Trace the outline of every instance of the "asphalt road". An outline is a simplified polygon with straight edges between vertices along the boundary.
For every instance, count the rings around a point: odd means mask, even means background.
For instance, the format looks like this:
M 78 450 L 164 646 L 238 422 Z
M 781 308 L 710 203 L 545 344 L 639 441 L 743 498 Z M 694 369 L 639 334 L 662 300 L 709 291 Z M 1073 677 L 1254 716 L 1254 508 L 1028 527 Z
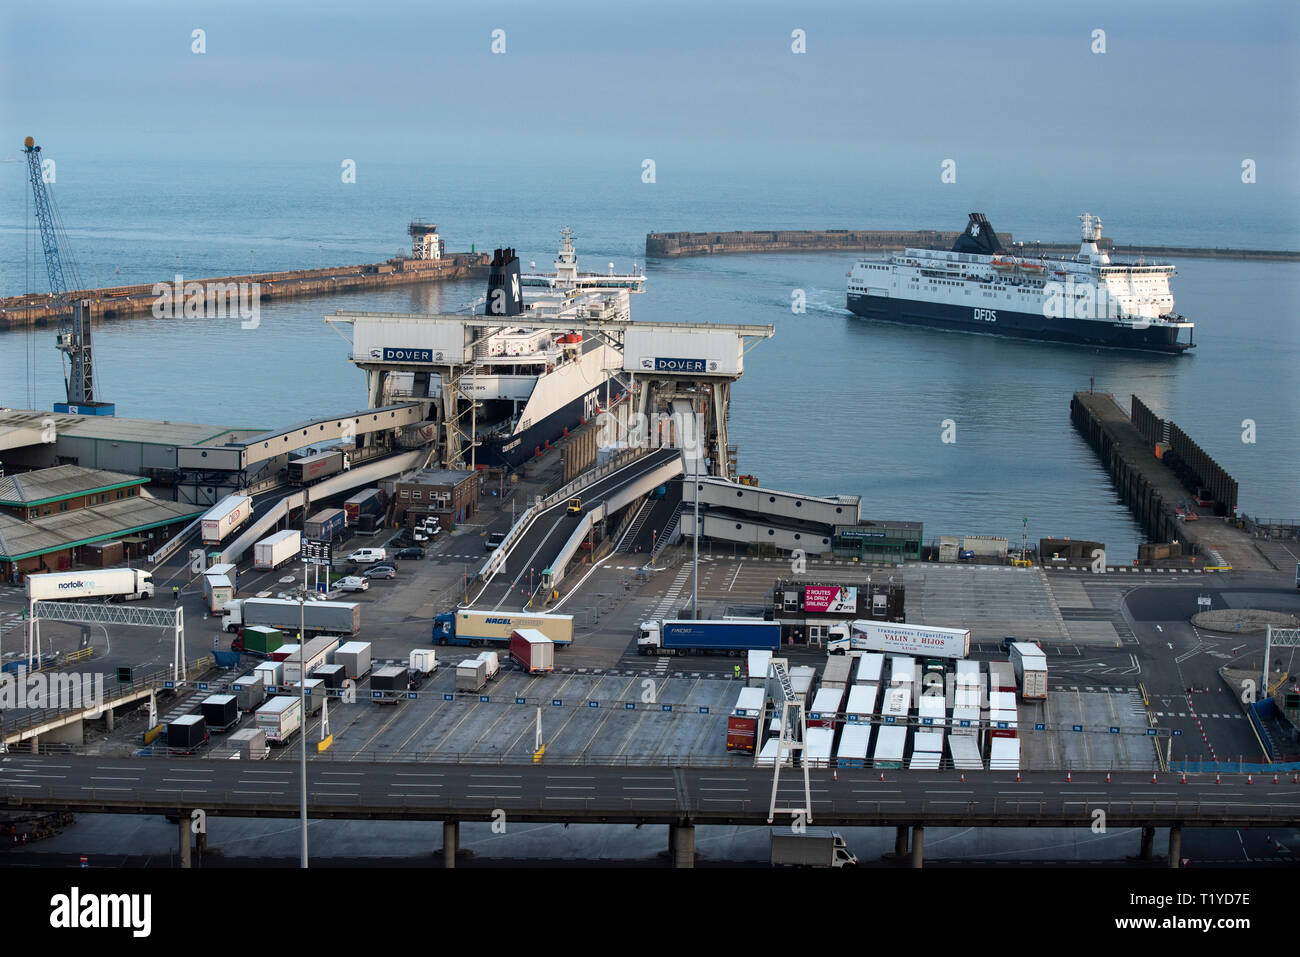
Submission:
M 755 769 L 418 764 L 402 762 L 367 764 L 313 760 L 308 763 L 309 814 L 316 817 L 401 818 L 490 815 L 495 808 L 528 820 L 691 821 L 698 823 L 765 823 L 772 789 L 772 772 Z M 1166 775 L 1155 781 L 1146 773 L 1086 774 L 1067 775 L 1057 772 L 1015 773 L 900 772 L 817 770 L 810 773 L 813 817 L 824 824 L 917 823 L 1019 826 L 1091 824 L 1098 809 L 1114 824 L 1282 825 L 1300 817 L 1300 784 L 1285 776 L 1275 786 L 1271 778 L 1235 776 L 1217 782 L 1214 775 Z M 0 798 L 4 803 L 147 811 L 201 807 L 210 813 L 297 814 L 298 768 L 238 761 L 131 760 L 62 756 L 41 757 L 0 755 Z M 791 769 L 782 773 L 778 807 L 798 807 L 803 794 L 802 777 Z
M 566 502 L 560 502 L 538 514 L 510 549 L 504 560 L 504 572 L 498 570 L 474 598 L 473 604 L 482 608 L 523 608 L 527 603 L 530 590 L 539 586 L 541 573 L 551 566 L 558 552 L 573 534 L 582 519 L 582 515 L 568 513 Z M 681 453 L 675 449 L 661 449 L 650 453 L 588 486 L 579 493 L 585 511 L 600 503 L 630 482 L 659 467 Z

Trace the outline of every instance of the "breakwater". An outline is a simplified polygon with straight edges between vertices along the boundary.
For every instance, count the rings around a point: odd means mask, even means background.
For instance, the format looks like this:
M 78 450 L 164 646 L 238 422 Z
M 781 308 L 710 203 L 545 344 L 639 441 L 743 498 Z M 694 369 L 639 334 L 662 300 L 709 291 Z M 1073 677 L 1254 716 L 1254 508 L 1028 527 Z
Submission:
M 202 298 L 209 289 L 226 289 L 232 298 L 240 287 L 255 287 L 259 302 L 340 293 L 388 286 L 455 279 L 485 279 L 490 257 L 481 253 L 450 253 L 439 259 L 420 260 L 396 259 L 381 263 L 229 276 L 217 278 L 184 278 L 185 290 L 195 287 Z M 159 282 L 106 288 L 76 290 L 69 293 L 69 300 L 89 300 L 92 319 L 123 318 L 152 314 L 164 288 L 168 301 L 190 295 L 188 291 L 171 289 L 176 277 L 167 277 Z M 0 329 L 45 324 L 57 320 L 57 311 L 49 293 L 0 299 Z M 171 309 L 163 309 L 163 315 L 172 315 Z
M 951 231 L 921 230 L 871 230 L 828 229 L 824 230 L 768 230 L 648 233 L 646 239 L 646 258 L 673 258 L 709 255 L 773 252 L 819 252 L 832 251 L 855 252 L 894 251 L 906 248 L 950 248 L 959 233 Z M 1160 256 L 1185 256 L 1273 261 L 1300 261 L 1299 251 L 1115 244 L 1109 237 L 1103 237 L 1097 246 L 1120 259 Z M 1006 249 L 1025 255 L 1071 256 L 1078 252 L 1080 242 L 1054 243 L 1027 243 L 1015 249 L 1011 233 L 998 233 Z

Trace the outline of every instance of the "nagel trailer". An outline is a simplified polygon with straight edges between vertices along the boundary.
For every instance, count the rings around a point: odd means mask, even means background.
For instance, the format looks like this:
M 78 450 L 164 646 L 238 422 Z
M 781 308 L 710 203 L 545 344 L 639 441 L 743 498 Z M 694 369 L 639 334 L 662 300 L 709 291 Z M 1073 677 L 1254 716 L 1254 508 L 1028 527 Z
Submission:
M 846 724 L 843 728 L 837 753 L 837 766 L 841 768 L 866 768 L 869 751 L 869 744 L 872 728 L 871 724 Z

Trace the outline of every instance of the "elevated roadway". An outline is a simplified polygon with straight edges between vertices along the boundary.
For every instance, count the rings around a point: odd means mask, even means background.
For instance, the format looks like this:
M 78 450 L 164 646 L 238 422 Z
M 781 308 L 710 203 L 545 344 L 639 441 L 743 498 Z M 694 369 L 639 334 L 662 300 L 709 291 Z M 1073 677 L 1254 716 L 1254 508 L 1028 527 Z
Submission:
M 569 561 L 593 523 L 634 501 L 671 477 L 682 473 L 681 451 L 672 447 L 654 450 L 571 493 L 583 501 L 583 513 L 575 514 L 567 512 L 568 490 L 562 489 L 550 504 L 545 503 L 520 519 L 499 551 L 484 566 L 485 583 L 469 604 L 481 608 L 522 608 L 527 604 L 530 594 L 540 586 L 543 572 L 548 569 L 562 570 L 561 566 Z

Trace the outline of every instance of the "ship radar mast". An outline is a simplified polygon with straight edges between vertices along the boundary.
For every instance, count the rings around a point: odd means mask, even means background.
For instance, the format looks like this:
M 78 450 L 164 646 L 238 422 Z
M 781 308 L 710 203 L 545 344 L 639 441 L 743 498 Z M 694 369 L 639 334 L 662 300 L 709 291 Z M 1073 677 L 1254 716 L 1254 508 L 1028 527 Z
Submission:
M 1078 257 L 1082 261 L 1102 265 L 1109 264 L 1108 254 L 1099 250 L 1098 243 L 1101 239 L 1102 233 L 1102 223 L 1100 217 L 1093 217 L 1090 213 L 1086 212 L 1078 217 L 1082 225 L 1082 239 Z

